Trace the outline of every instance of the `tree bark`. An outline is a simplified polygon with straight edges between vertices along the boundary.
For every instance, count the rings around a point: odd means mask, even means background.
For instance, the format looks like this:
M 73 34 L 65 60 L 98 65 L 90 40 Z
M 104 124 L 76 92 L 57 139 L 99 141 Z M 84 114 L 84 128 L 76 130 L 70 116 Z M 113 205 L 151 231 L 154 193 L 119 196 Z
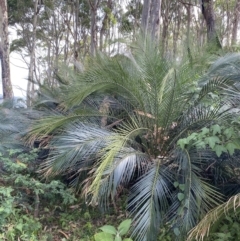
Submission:
M 100 46 L 98 47 L 100 47 L 100 51 L 103 51 L 103 49 L 104 43 L 103 45 L 104 34 L 106 33 L 107 29 L 107 28 L 111 27 L 107 25 L 109 25 L 109 18 L 107 12 L 106 12 L 102 21 L 102 26 L 100 30 L 100 34 L 99 41 Z M 112 0 L 108 0 L 106 3 L 108 10 L 109 8 L 112 12 L 113 5 L 113 1 Z
M 141 22 L 142 30 L 144 33 L 145 34 L 147 32 L 149 19 L 150 12 L 151 0 L 144 0 L 142 12 L 142 20 Z
M 34 74 L 35 60 L 35 56 L 36 38 L 36 33 L 38 14 L 38 0 L 35 0 L 34 7 L 33 25 L 32 40 L 30 46 L 30 56 L 29 71 L 28 75 L 27 94 L 27 105 L 30 106 L 31 106 L 34 93 Z
M 159 41 L 160 31 L 160 20 L 161 8 L 162 0 L 144 0 L 142 14 L 142 18 L 141 25 L 144 35 L 148 34 L 151 35 L 152 39 L 154 39 L 157 41 Z
M 168 44 L 168 37 L 167 39 L 168 35 L 169 21 L 169 14 L 170 2 L 169 4 L 168 0 L 165 0 L 164 3 L 164 8 L 162 14 L 163 21 L 162 34 L 161 45 L 162 43 L 162 52 L 163 56 L 165 55 Z
M 79 0 L 76 0 L 75 5 L 75 17 L 74 34 L 74 63 L 75 63 L 78 61 L 79 49 L 78 35 L 79 25 Z M 77 71 L 77 69 L 76 64 L 74 64 L 74 70 Z
M 97 14 L 97 10 L 100 0 L 92 0 L 94 1 L 88 0 L 89 5 L 91 10 L 91 41 L 90 50 L 92 55 L 95 55 L 96 49 L 96 25 L 97 19 L 96 21 Z
M 237 33 L 239 22 L 240 6 L 240 0 L 236 0 L 236 5 L 234 15 L 233 25 L 232 32 L 232 37 L 231 44 L 234 45 L 237 43 Z
M 161 5 L 162 0 L 152 0 L 152 3 L 150 15 L 152 16 L 151 21 L 151 35 L 154 40 L 155 38 L 157 42 L 159 41 L 160 33 L 160 26 L 159 28 L 160 22 Z
M 12 86 L 10 76 L 10 69 L 9 54 L 9 50 L 8 29 L 8 18 L 7 5 L 7 1 L 5 0 L 0 0 L 0 54 L 2 73 L 2 84 L 3 98 L 6 99 L 11 99 L 13 96 Z
M 202 0 L 201 6 L 202 8 L 202 13 L 204 17 L 206 23 L 207 29 L 207 36 L 208 42 L 217 42 L 217 36 L 215 24 L 215 18 L 213 6 L 213 0 Z

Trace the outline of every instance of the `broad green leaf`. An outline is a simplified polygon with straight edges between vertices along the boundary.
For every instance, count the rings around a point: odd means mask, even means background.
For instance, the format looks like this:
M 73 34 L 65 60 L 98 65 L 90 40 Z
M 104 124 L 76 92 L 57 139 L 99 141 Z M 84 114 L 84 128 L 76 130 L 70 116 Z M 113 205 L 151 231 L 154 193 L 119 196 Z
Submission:
M 188 143 L 187 139 L 185 138 L 181 138 L 183 139 L 179 139 L 177 142 L 177 146 L 178 145 L 182 148 L 180 149 L 184 149 L 185 145 L 189 144 Z
M 228 128 L 224 130 L 223 134 L 229 139 L 231 138 L 234 133 L 234 132 L 233 128 Z
M 203 149 L 206 148 L 206 143 L 203 141 L 200 140 L 194 143 L 195 144 L 197 148 Z
M 122 240 L 124 241 L 134 241 L 130 238 L 126 238 L 124 239 Z
M 208 137 L 205 139 L 206 143 L 208 143 L 211 148 L 213 149 L 216 144 L 218 143 L 219 144 L 221 142 L 219 138 L 216 136 L 210 136 L 212 137 Z
M 180 190 L 183 191 L 185 190 L 185 184 L 180 184 L 179 187 Z
M 174 184 L 173 184 L 176 189 L 179 185 L 179 183 L 178 182 L 174 182 Z
M 23 223 L 19 223 L 15 226 L 16 230 L 17 228 L 21 233 L 23 228 Z
M 177 198 L 178 196 L 179 201 L 182 201 L 184 198 L 184 194 L 182 193 L 178 193 Z
M 187 141 L 188 143 L 192 140 L 196 140 L 196 139 L 198 135 L 197 133 L 192 133 L 191 135 L 187 137 Z
M 224 146 L 220 145 L 215 145 L 215 147 L 213 149 L 216 153 L 217 156 L 220 157 L 222 153 L 227 151 L 227 150 Z
M 131 219 L 127 219 L 122 222 L 120 224 L 118 228 L 119 234 L 122 236 L 126 234 L 128 232 L 131 225 L 132 220 Z
M 235 144 L 230 142 L 230 144 L 229 142 L 226 146 L 226 150 L 227 149 L 230 155 L 233 155 L 234 152 L 237 147 Z
M 217 124 L 212 126 L 211 127 L 212 132 L 213 130 L 213 135 L 216 135 L 217 133 L 221 134 L 221 127 Z
M 105 225 L 103 226 L 99 229 L 103 231 L 103 232 L 115 235 L 117 234 L 117 232 L 116 228 L 110 225 Z
M 209 129 L 205 127 L 200 130 L 202 130 L 201 134 L 204 135 L 205 135 L 209 133 Z
M 96 233 L 94 236 L 95 241 L 114 241 L 113 236 L 111 234 L 103 232 L 99 232 L 101 233 Z

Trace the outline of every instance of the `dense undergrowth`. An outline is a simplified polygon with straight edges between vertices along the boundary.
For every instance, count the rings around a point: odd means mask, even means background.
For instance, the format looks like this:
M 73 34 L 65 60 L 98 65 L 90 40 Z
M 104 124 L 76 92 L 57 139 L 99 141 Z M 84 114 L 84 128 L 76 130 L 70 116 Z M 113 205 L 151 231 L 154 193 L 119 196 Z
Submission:
M 39 165 L 36 150 L 24 153 L 20 150 L 9 150 L 7 155 L 0 155 L 1 176 L 0 179 L 0 241 L 13 241 L 17 240 L 26 241 L 62 241 L 67 240 L 78 241 L 83 241 L 94 240 L 94 235 L 103 224 L 110 223 L 116 226 L 122 220 L 126 219 L 126 213 L 120 210 L 109 211 L 108 215 L 103 215 L 99 209 L 95 209 L 87 206 L 83 200 L 72 192 L 65 183 L 59 180 L 54 180 L 47 182 L 42 181 L 36 173 L 36 169 Z M 123 207 L 125 203 L 117 203 L 117 206 Z

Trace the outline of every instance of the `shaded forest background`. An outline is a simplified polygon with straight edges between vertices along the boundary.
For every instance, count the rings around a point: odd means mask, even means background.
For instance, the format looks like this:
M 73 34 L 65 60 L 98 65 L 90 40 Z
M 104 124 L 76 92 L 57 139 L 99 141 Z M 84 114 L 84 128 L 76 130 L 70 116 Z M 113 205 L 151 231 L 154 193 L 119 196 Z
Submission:
M 88 57 L 100 51 L 112 56 L 118 53 L 128 53 L 127 47 L 124 43 L 133 41 L 140 31 L 147 32 L 161 45 L 163 56 L 174 59 L 181 59 L 186 52 L 201 51 L 207 42 L 217 42 L 218 46 L 230 50 L 237 50 L 240 1 L 236 0 L 221 1 L 205 0 L 201 1 L 195 0 L 149 0 L 141 1 L 137 0 L 105 1 L 100 0 L 54 1 L 34 1 L 8 0 L 3 2 L 7 2 L 8 12 L 8 25 L 17 32 L 17 39 L 13 40 L 10 47 L 10 52 L 18 52 L 28 66 L 28 78 L 27 93 L 28 105 L 30 105 L 38 84 L 47 84 L 53 87 L 56 83 L 55 76 L 61 64 L 72 65 L 81 71 L 88 62 Z M 10 83 L 3 81 L 3 90 L 11 87 L 8 67 L 6 63 L 2 66 L 7 70 L 3 72 L 3 79 L 8 78 Z M 7 62 L 8 46 L 3 53 Z M 6 29 L 1 29 L 2 36 L 7 36 Z M 1 46 L 8 43 L 3 41 Z M 5 96 L 11 95 L 9 91 Z

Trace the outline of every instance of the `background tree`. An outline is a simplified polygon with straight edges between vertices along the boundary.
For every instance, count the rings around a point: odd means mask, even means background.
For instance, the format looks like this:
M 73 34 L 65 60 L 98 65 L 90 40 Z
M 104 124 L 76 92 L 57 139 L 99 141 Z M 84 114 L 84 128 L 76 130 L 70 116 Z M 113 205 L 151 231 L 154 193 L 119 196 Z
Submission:
M 33 98 L 35 90 L 34 88 L 35 84 L 34 77 L 34 73 L 36 66 L 36 59 L 35 61 L 36 56 L 35 52 L 36 44 L 37 39 L 36 38 L 37 29 L 38 15 L 40 10 L 39 6 L 40 4 L 38 0 L 35 0 L 34 3 L 33 16 L 32 29 L 32 34 L 30 44 L 30 51 L 29 70 L 28 76 L 27 93 L 27 105 L 31 107 L 32 101 L 31 99 Z
M 7 4 L 7 0 L 1 0 L 0 3 L 0 55 L 1 63 L 2 83 L 3 97 L 4 99 L 8 99 L 12 98 L 13 95 L 11 82 L 10 75 L 10 69 L 9 54 L 9 50 L 8 29 L 8 15 Z
M 221 45 L 219 41 L 216 29 L 215 16 L 213 2 L 213 0 L 202 0 L 201 6 L 202 12 L 203 15 L 206 23 L 207 31 L 207 39 L 209 43 L 213 43 L 217 45 L 219 47 L 221 47 Z
M 160 21 L 161 7 L 162 1 L 160 0 L 144 0 L 142 12 L 142 19 L 141 23 L 142 29 L 146 34 L 151 34 L 151 35 L 154 40 L 155 36 L 157 41 L 159 40 L 160 32 Z
M 237 36 L 239 23 L 240 9 L 240 0 L 236 0 L 236 2 L 234 14 L 233 24 L 232 33 L 232 40 L 231 44 L 234 45 L 237 43 Z

